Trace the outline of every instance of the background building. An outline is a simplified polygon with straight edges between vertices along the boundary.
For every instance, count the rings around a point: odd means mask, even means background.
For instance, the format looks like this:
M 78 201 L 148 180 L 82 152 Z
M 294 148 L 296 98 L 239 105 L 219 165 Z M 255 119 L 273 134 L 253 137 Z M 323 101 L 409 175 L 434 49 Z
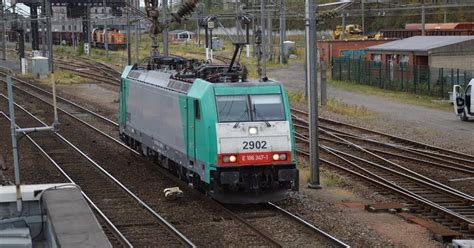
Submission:
M 346 57 L 357 58 L 364 57 L 366 52 L 364 50 L 368 47 L 386 43 L 396 39 L 351 39 L 349 40 L 324 40 L 318 41 L 318 48 L 320 55 L 321 60 L 328 63 L 334 58 Z
M 376 62 L 380 62 L 384 64 L 401 64 L 427 66 L 439 68 L 455 68 L 465 70 L 474 70 L 474 36 L 416 36 L 410 38 L 394 41 L 387 43 L 370 47 L 366 49 L 367 53 L 367 59 Z

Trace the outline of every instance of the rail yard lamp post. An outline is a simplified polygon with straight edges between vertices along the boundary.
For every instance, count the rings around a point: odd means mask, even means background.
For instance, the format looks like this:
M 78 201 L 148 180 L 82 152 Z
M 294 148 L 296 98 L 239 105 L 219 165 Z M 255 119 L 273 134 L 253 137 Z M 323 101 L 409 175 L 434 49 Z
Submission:
M 107 9 L 106 0 L 103 0 L 103 4 L 104 18 L 104 30 L 103 34 L 104 38 L 104 45 L 106 52 L 106 56 L 109 57 L 108 37 L 108 32 L 107 21 L 108 16 Z

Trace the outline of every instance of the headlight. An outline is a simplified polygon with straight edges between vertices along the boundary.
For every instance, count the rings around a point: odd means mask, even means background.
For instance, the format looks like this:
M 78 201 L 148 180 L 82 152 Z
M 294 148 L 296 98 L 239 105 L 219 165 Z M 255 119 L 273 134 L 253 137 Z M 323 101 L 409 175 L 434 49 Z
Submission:
M 223 162 L 227 163 L 227 162 L 231 161 L 230 160 L 229 156 L 224 156 L 223 158 Z
M 280 154 L 279 158 L 280 156 L 280 160 L 282 160 L 283 161 L 287 159 L 287 155 L 285 154 Z
M 236 162 L 237 159 L 236 156 L 232 155 L 229 157 L 229 161 L 232 162 Z
M 280 158 L 279 154 L 274 154 L 273 156 L 273 160 L 275 160 L 275 161 L 280 159 Z
M 248 130 L 249 134 L 252 135 L 256 135 L 258 133 L 258 129 L 255 127 L 250 127 Z

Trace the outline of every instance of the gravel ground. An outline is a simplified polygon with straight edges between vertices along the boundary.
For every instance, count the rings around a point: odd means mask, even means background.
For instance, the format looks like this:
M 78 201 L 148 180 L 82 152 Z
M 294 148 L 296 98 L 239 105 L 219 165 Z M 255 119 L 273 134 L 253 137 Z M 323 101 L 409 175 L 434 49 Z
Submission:
M 376 192 L 374 188 L 369 187 L 365 184 L 346 178 L 347 184 L 343 187 L 338 187 L 326 186 L 321 190 L 308 189 L 303 184 L 300 192 L 293 195 L 283 206 L 292 211 L 300 214 L 303 218 L 312 222 L 318 227 L 335 236 L 354 247 L 442 247 L 441 243 L 432 240 L 430 233 L 423 227 L 413 224 L 407 222 L 394 215 L 386 213 L 370 213 L 360 208 L 347 207 L 340 203 L 355 202 L 360 203 L 361 206 L 375 202 L 390 202 L 394 199 L 386 198 L 381 194 Z

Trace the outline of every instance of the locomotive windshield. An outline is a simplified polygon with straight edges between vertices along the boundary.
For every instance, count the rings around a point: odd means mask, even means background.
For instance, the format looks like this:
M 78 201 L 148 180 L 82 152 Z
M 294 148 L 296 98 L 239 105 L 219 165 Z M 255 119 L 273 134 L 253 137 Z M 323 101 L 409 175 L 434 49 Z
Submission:
M 279 94 L 273 94 L 271 95 L 253 95 L 223 96 L 217 96 L 216 98 L 219 122 L 237 122 L 260 121 L 278 121 L 285 120 L 285 115 L 281 95 Z
M 283 105 L 281 99 L 281 95 L 273 94 L 275 95 L 251 95 L 250 100 L 252 108 L 252 116 L 254 121 L 279 121 L 285 119 Z
M 241 95 L 239 96 L 220 96 L 216 97 L 217 106 L 219 121 L 222 122 L 243 122 L 251 120 L 250 115 L 248 103 L 248 97 Z

